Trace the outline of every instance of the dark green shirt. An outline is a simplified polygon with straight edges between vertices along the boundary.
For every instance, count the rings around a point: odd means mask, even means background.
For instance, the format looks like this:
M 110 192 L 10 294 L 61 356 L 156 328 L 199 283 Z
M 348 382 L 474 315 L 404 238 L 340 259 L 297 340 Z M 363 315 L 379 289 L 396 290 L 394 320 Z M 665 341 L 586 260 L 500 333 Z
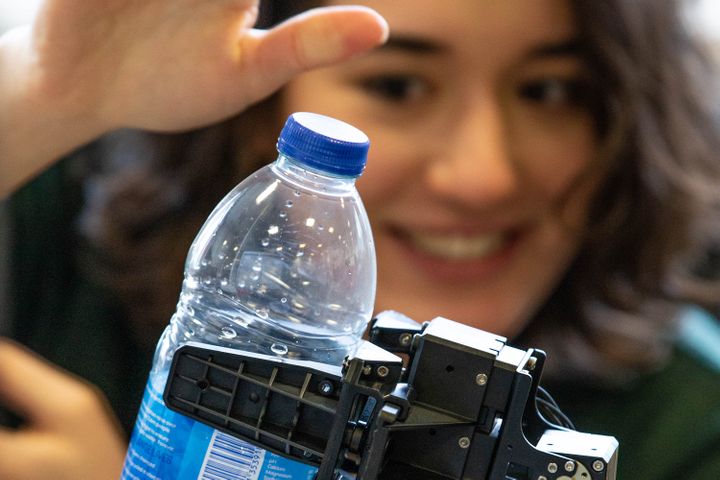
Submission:
M 618 480 L 720 480 L 720 328 L 716 320 L 691 309 L 683 320 L 683 327 L 677 348 L 671 362 L 655 373 L 643 376 L 623 387 L 610 390 L 589 385 L 553 385 L 548 387 L 562 409 L 574 422 L 578 430 L 593 433 L 612 435 L 620 439 Z
M 16 194 L 10 202 L 14 225 L 12 249 L 14 336 L 52 361 L 98 385 L 107 396 L 126 430 L 131 430 L 153 353 L 138 346 L 119 306 L 110 294 L 88 280 L 78 265 L 77 247 L 80 241 L 74 227 L 81 201 L 78 185 L 68 185 L 64 170 L 68 165 L 62 162 Z M 672 361 L 658 372 L 642 377 L 620 389 L 605 389 L 593 385 L 567 384 L 549 385 L 549 389 L 580 431 L 613 435 L 620 441 L 618 478 L 622 480 L 720 480 L 720 375 L 717 357 L 720 340 L 713 340 L 710 331 L 718 324 L 709 319 L 707 332 L 699 331 L 695 321 L 683 335 Z

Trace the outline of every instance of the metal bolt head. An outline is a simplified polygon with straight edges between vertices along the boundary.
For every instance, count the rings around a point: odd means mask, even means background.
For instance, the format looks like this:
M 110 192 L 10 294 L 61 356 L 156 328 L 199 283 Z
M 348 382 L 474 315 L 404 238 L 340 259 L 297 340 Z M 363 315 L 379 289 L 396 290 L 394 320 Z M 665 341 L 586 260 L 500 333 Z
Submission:
M 370 375 L 372 371 L 372 367 L 369 365 L 367 365 L 363 367 L 362 372 L 363 375 Z
M 383 365 L 382 365 L 377 368 L 377 372 L 378 376 L 382 377 L 386 377 L 389 373 L 389 368 Z
M 531 371 L 534 370 L 537 364 L 537 358 L 533 356 L 531 356 L 525 366 L 526 369 Z
M 459 447 L 465 449 L 469 447 L 471 442 L 470 443 L 470 439 L 467 437 L 461 437 L 458 442 Z
M 543 475 L 539 475 L 541 476 L 538 476 L 537 480 L 547 480 L 547 477 Z
M 547 468 L 548 472 L 552 473 L 556 473 L 558 469 L 558 465 L 556 463 L 552 462 L 548 464 Z
M 488 376 L 484 373 L 481 373 L 476 376 L 475 380 L 477 384 L 477 385 L 482 386 L 486 385 L 488 380 Z
M 603 470 L 605 465 L 603 464 L 605 463 L 600 460 L 595 460 L 592 465 L 593 470 L 594 470 L 597 472 L 599 472 Z
M 572 461 L 567 461 L 564 465 L 565 471 L 570 472 L 572 472 L 575 468 L 575 463 Z
M 331 382 L 327 380 L 320 381 L 318 386 L 321 394 L 326 395 L 328 395 L 332 393 L 334 389 L 332 382 Z
M 409 346 L 412 340 L 412 335 L 409 333 L 404 333 L 400 335 L 399 340 L 399 344 L 402 346 Z

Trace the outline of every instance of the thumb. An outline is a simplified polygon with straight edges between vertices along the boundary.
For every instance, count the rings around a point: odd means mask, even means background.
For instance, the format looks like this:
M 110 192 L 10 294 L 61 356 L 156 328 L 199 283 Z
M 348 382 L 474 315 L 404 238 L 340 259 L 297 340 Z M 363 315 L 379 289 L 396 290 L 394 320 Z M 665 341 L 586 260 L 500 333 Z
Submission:
M 286 82 L 293 76 L 303 71 L 343 61 L 367 51 L 385 42 L 388 35 L 388 26 L 385 20 L 373 10 L 365 7 L 351 6 L 353 7 L 329 7 L 317 8 L 296 16 L 268 31 L 254 30 L 242 38 L 240 46 L 243 70 L 252 71 L 259 82 L 259 86 L 269 92 L 274 90 Z
M 115 423 L 98 391 L 85 382 L 73 377 L 48 363 L 24 348 L 5 339 L 0 339 L 0 401 L 25 416 L 28 422 L 24 429 L 13 431 L 0 429 L 0 478 L 25 479 L 51 478 L 60 480 L 71 479 L 97 479 L 118 478 L 124 455 L 124 442 Z

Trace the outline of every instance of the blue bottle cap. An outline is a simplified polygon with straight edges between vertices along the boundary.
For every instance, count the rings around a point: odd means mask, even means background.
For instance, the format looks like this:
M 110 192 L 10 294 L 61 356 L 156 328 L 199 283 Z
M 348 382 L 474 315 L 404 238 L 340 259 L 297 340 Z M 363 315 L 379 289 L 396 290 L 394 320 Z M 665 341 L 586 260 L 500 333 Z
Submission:
M 310 167 L 335 175 L 356 177 L 360 175 L 365 167 L 369 145 L 369 139 L 362 131 L 342 121 L 322 115 L 305 112 L 297 112 L 289 116 L 280 134 L 277 145 L 277 149 L 281 154 L 294 159 Z

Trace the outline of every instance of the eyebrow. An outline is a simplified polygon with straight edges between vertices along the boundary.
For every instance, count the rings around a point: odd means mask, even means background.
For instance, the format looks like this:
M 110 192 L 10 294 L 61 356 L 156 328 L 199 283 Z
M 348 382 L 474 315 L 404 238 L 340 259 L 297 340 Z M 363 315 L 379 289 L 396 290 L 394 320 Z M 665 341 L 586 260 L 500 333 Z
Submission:
M 386 43 L 379 47 L 378 50 L 383 51 L 398 51 L 417 54 L 432 54 L 441 52 L 448 49 L 440 43 L 428 39 L 406 35 L 401 35 L 399 36 L 390 36 Z
M 381 51 L 398 51 L 407 53 L 422 54 L 433 54 L 440 53 L 447 50 L 447 47 L 441 43 L 429 39 L 408 35 L 390 36 L 387 42 L 377 49 Z M 579 40 L 575 38 L 571 38 L 566 40 L 545 43 L 531 49 L 527 52 L 526 56 L 530 58 L 538 58 L 558 56 L 575 56 L 583 54 L 584 51 Z
M 571 39 L 543 44 L 535 48 L 530 49 L 526 55 L 528 58 L 536 58 L 560 56 L 577 56 L 584 53 L 581 43 L 578 39 L 572 38 Z

